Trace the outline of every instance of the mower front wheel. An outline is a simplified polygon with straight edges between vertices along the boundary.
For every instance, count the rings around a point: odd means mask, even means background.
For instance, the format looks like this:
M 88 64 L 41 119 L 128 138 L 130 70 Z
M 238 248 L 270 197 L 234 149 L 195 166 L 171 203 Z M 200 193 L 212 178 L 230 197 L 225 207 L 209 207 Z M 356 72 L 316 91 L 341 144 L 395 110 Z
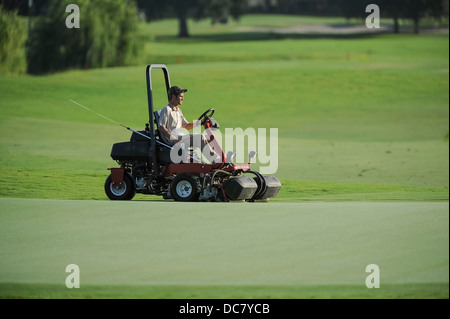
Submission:
M 170 187 L 170 191 L 173 198 L 177 201 L 196 201 L 199 196 L 199 183 L 197 178 L 189 174 L 178 174 L 173 180 Z
M 105 192 L 109 199 L 114 200 L 130 200 L 134 197 L 136 192 L 134 186 L 133 182 L 128 174 L 124 174 L 123 179 L 123 184 L 119 187 L 114 187 L 112 181 L 112 177 L 113 176 L 109 175 L 105 182 Z

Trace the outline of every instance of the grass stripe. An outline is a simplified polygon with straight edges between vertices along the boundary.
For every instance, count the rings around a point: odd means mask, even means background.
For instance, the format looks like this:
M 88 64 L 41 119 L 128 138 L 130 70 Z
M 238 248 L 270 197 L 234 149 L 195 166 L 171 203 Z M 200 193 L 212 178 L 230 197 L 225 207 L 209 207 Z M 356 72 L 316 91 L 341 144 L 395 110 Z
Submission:
M 107 199 L 103 186 L 109 171 L 86 170 L 40 169 L 12 168 L 0 168 L 0 182 L 2 186 L 0 190 L 0 197 L 19 198 L 37 198 L 71 200 L 103 200 Z M 282 187 L 277 197 L 270 200 L 277 202 L 329 201 L 370 201 L 374 200 L 403 201 L 449 201 L 449 192 L 448 188 L 374 184 L 329 182 L 321 181 L 303 181 L 288 179 L 281 179 Z M 136 194 L 135 200 L 161 200 L 160 196 Z
M 445 299 L 449 298 L 449 283 L 391 284 L 384 285 L 379 288 L 368 289 L 363 285 L 330 285 L 308 286 L 291 285 L 281 286 L 197 286 L 175 285 L 164 286 L 154 285 L 81 285 L 79 289 L 74 288 L 68 289 L 64 285 L 52 284 L 20 283 L 0 283 L 0 299 L 31 299 L 35 298 L 44 299 L 89 299 L 93 298 L 100 299 Z

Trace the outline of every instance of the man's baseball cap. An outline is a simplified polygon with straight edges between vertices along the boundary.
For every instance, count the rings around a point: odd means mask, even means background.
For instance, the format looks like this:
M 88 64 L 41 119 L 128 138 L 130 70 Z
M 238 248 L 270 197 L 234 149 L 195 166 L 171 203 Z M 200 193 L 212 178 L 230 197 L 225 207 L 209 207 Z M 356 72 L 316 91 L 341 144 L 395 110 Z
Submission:
M 168 90 L 168 94 L 169 98 L 170 99 L 172 95 L 178 96 L 180 94 L 184 92 L 187 92 L 187 89 L 183 89 L 178 86 L 173 86 Z

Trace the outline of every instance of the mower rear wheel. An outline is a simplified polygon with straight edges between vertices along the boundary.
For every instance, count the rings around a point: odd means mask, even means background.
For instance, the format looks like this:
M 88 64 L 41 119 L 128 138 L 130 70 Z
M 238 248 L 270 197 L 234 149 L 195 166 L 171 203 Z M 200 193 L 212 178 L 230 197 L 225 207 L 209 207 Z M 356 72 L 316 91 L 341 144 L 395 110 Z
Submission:
M 114 200 L 130 200 L 134 197 L 136 192 L 135 190 L 133 181 L 131 179 L 128 174 L 124 174 L 123 181 L 121 187 L 114 187 L 112 181 L 112 177 L 113 176 L 109 175 L 105 182 L 105 192 L 109 199 Z
M 170 190 L 172 197 L 177 201 L 196 201 L 199 196 L 199 186 L 198 179 L 193 176 L 189 174 L 180 174 L 175 177 L 171 183 Z

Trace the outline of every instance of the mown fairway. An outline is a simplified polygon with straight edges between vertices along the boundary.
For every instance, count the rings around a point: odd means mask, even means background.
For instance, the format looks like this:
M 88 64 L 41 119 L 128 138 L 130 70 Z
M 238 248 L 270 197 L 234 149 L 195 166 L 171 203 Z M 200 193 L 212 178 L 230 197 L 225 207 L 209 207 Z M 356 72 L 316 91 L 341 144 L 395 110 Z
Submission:
M 174 296 L 174 290 L 165 284 L 196 286 L 197 295 L 188 287 L 181 296 L 210 297 L 241 297 L 256 296 L 305 298 L 320 297 L 373 297 L 364 286 L 365 266 L 370 263 L 380 264 L 384 283 L 395 285 L 393 290 L 378 289 L 376 297 L 448 297 L 448 248 L 449 122 L 448 35 L 382 35 L 334 38 L 243 32 L 238 28 L 261 26 L 262 22 L 274 27 L 288 27 L 297 23 L 293 17 L 250 17 L 226 27 L 211 27 L 206 24 L 193 25 L 193 38 L 179 42 L 167 32 L 168 26 L 176 30 L 175 20 L 142 27 L 143 53 L 138 66 L 97 70 L 70 71 L 46 76 L 0 76 L 0 194 L 1 198 L 0 295 L 5 296 L 72 296 L 64 289 L 53 295 L 56 285 L 63 285 L 67 263 L 81 263 L 84 284 L 95 286 L 91 295 L 78 292 L 80 297 L 113 295 L 121 297 L 132 296 L 136 284 L 140 286 L 138 296 L 162 298 Z M 128 126 L 141 130 L 148 121 L 145 82 L 145 66 L 150 63 L 165 63 L 169 68 L 172 84 L 189 88 L 183 107 L 184 115 L 191 121 L 212 106 L 216 109 L 215 117 L 223 128 L 278 128 L 278 176 L 284 184 L 279 196 L 271 202 L 262 205 L 220 204 L 181 205 L 173 202 L 158 202 L 158 197 L 138 195 L 131 203 L 105 202 L 103 184 L 109 172 L 105 168 L 117 166 L 109 157 L 112 143 L 129 140 L 129 132 L 71 103 L 72 99 Z M 154 74 L 155 105 L 165 105 L 162 73 Z M 236 287 L 218 295 L 207 287 L 224 285 L 230 279 Z M 204 281 L 198 276 L 207 266 L 209 270 Z M 341 244 L 330 248 L 330 236 Z M 177 263 L 180 253 L 188 267 Z M 297 290 L 301 285 L 314 293 Z M 88 242 L 99 244 L 87 250 Z M 364 288 L 346 290 L 347 285 Z M 175 234 L 183 233 L 183 243 Z M 121 285 L 119 291 L 108 285 Z
M 445 297 L 448 293 L 448 215 L 448 203 L 368 203 L 364 202 L 342 203 L 304 203 L 242 204 L 146 202 L 142 201 L 122 202 L 0 199 L 5 211 L 1 215 L 0 282 L 0 287 L 6 295 L 18 289 L 32 296 L 41 289 L 42 296 L 50 297 L 55 295 L 55 290 L 69 297 L 86 297 L 98 293 L 120 297 L 164 297 L 164 293 L 176 298 L 191 297 L 227 297 L 238 296 L 302 298 L 356 297 L 426 297 Z M 81 289 L 68 291 L 64 286 L 66 265 L 73 263 L 80 267 Z M 380 267 L 380 290 L 365 288 L 366 266 L 375 263 Z M 164 288 L 160 291 L 154 287 L 176 285 L 172 289 Z M 119 287 L 102 290 L 102 285 Z M 129 290 L 135 284 L 137 291 Z

